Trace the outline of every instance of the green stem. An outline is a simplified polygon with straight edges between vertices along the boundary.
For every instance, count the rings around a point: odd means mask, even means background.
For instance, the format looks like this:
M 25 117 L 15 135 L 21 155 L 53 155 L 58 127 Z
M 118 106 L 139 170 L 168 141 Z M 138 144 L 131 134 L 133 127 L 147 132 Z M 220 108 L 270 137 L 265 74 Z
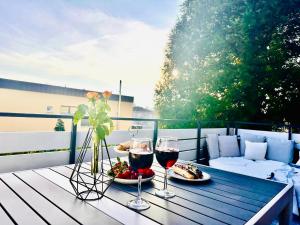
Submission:
M 91 174 L 93 175 L 98 173 L 99 171 L 98 163 L 99 155 L 99 144 L 94 141 L 93 146 L 92 158 L 91 167 Z

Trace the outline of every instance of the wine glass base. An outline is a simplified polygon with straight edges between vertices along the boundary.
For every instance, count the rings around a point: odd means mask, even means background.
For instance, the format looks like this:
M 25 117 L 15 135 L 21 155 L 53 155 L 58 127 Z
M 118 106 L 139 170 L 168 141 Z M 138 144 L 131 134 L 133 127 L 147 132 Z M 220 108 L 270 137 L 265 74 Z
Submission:
M 147 201 L 143 200 L 138 200 L 134 199 L 136 200 L 132 200 L 127 203 L 128 207 L 132 209 L 137 210 L 139 211 L 148 209 L 150 206 L 150 205 Z
M 157 190 L 155 193 L 156 195 L 162 198 L 169 199 L 167 198 L 171 198 L 175 196 L 175 193 L 167 190 Z

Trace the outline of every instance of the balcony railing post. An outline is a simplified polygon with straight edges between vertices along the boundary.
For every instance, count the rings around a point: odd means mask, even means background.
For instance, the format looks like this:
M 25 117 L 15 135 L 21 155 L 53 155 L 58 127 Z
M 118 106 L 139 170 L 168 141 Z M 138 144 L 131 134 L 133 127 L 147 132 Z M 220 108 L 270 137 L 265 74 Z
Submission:
M 234 122 L 235 134 L 236 135 L 238 135 L 238 127 L 237 122 Z
M 153 139 L 153 149 L 155 149 L 156 144 L 158 136 L 158 120 L 155 120 L 154 123 Z
M 70 164 L 74 164 L 75 163 L 76 153 L 76 146 L 77 130 L 77 124 L 76 126 L 73 122 L 73 118 L 72 120 L 72 128 L 71 132 L 70 147 L 70 153 L 69 162 Z
M 197 120 L 197 151 L 196 155 L 197 159 L 197 163 L 201 163 L 200 162 L 201 153 L 200 155 L 201 148 L 201 125 L 200 121 Z
M 292 140 L 292 126 L 289 122 L 288 129 L 288 140 Z
M 226 129 L 226 135 L 229 135 L 230 133 L 230 122 L 227 122 Z

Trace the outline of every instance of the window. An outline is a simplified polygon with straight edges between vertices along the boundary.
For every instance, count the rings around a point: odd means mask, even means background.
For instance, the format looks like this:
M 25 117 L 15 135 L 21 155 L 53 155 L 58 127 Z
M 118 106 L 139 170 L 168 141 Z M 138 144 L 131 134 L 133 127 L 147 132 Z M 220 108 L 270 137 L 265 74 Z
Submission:
M 76 106 L 72 106 L 62 105 L 60 109 L 60 113 L 63 114 L 74 114 L 76 110 Z
M 49 113 L 53 113 L 53 108 L 55 107 L 51 106 L 47 106 L 46 108 L 46 112 Z

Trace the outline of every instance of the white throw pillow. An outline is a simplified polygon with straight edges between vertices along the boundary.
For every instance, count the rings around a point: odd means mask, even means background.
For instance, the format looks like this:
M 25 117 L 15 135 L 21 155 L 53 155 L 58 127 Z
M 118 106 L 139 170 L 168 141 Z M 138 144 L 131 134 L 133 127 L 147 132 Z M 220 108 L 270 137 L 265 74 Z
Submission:
M 267 143 L 265 142 L 266 143 L 251 142 L 246 140 L 245 143 L 246 148 L 245 149 L 245 159 L 254 160 L 265 160 L 265 158 L 267 150 Z

